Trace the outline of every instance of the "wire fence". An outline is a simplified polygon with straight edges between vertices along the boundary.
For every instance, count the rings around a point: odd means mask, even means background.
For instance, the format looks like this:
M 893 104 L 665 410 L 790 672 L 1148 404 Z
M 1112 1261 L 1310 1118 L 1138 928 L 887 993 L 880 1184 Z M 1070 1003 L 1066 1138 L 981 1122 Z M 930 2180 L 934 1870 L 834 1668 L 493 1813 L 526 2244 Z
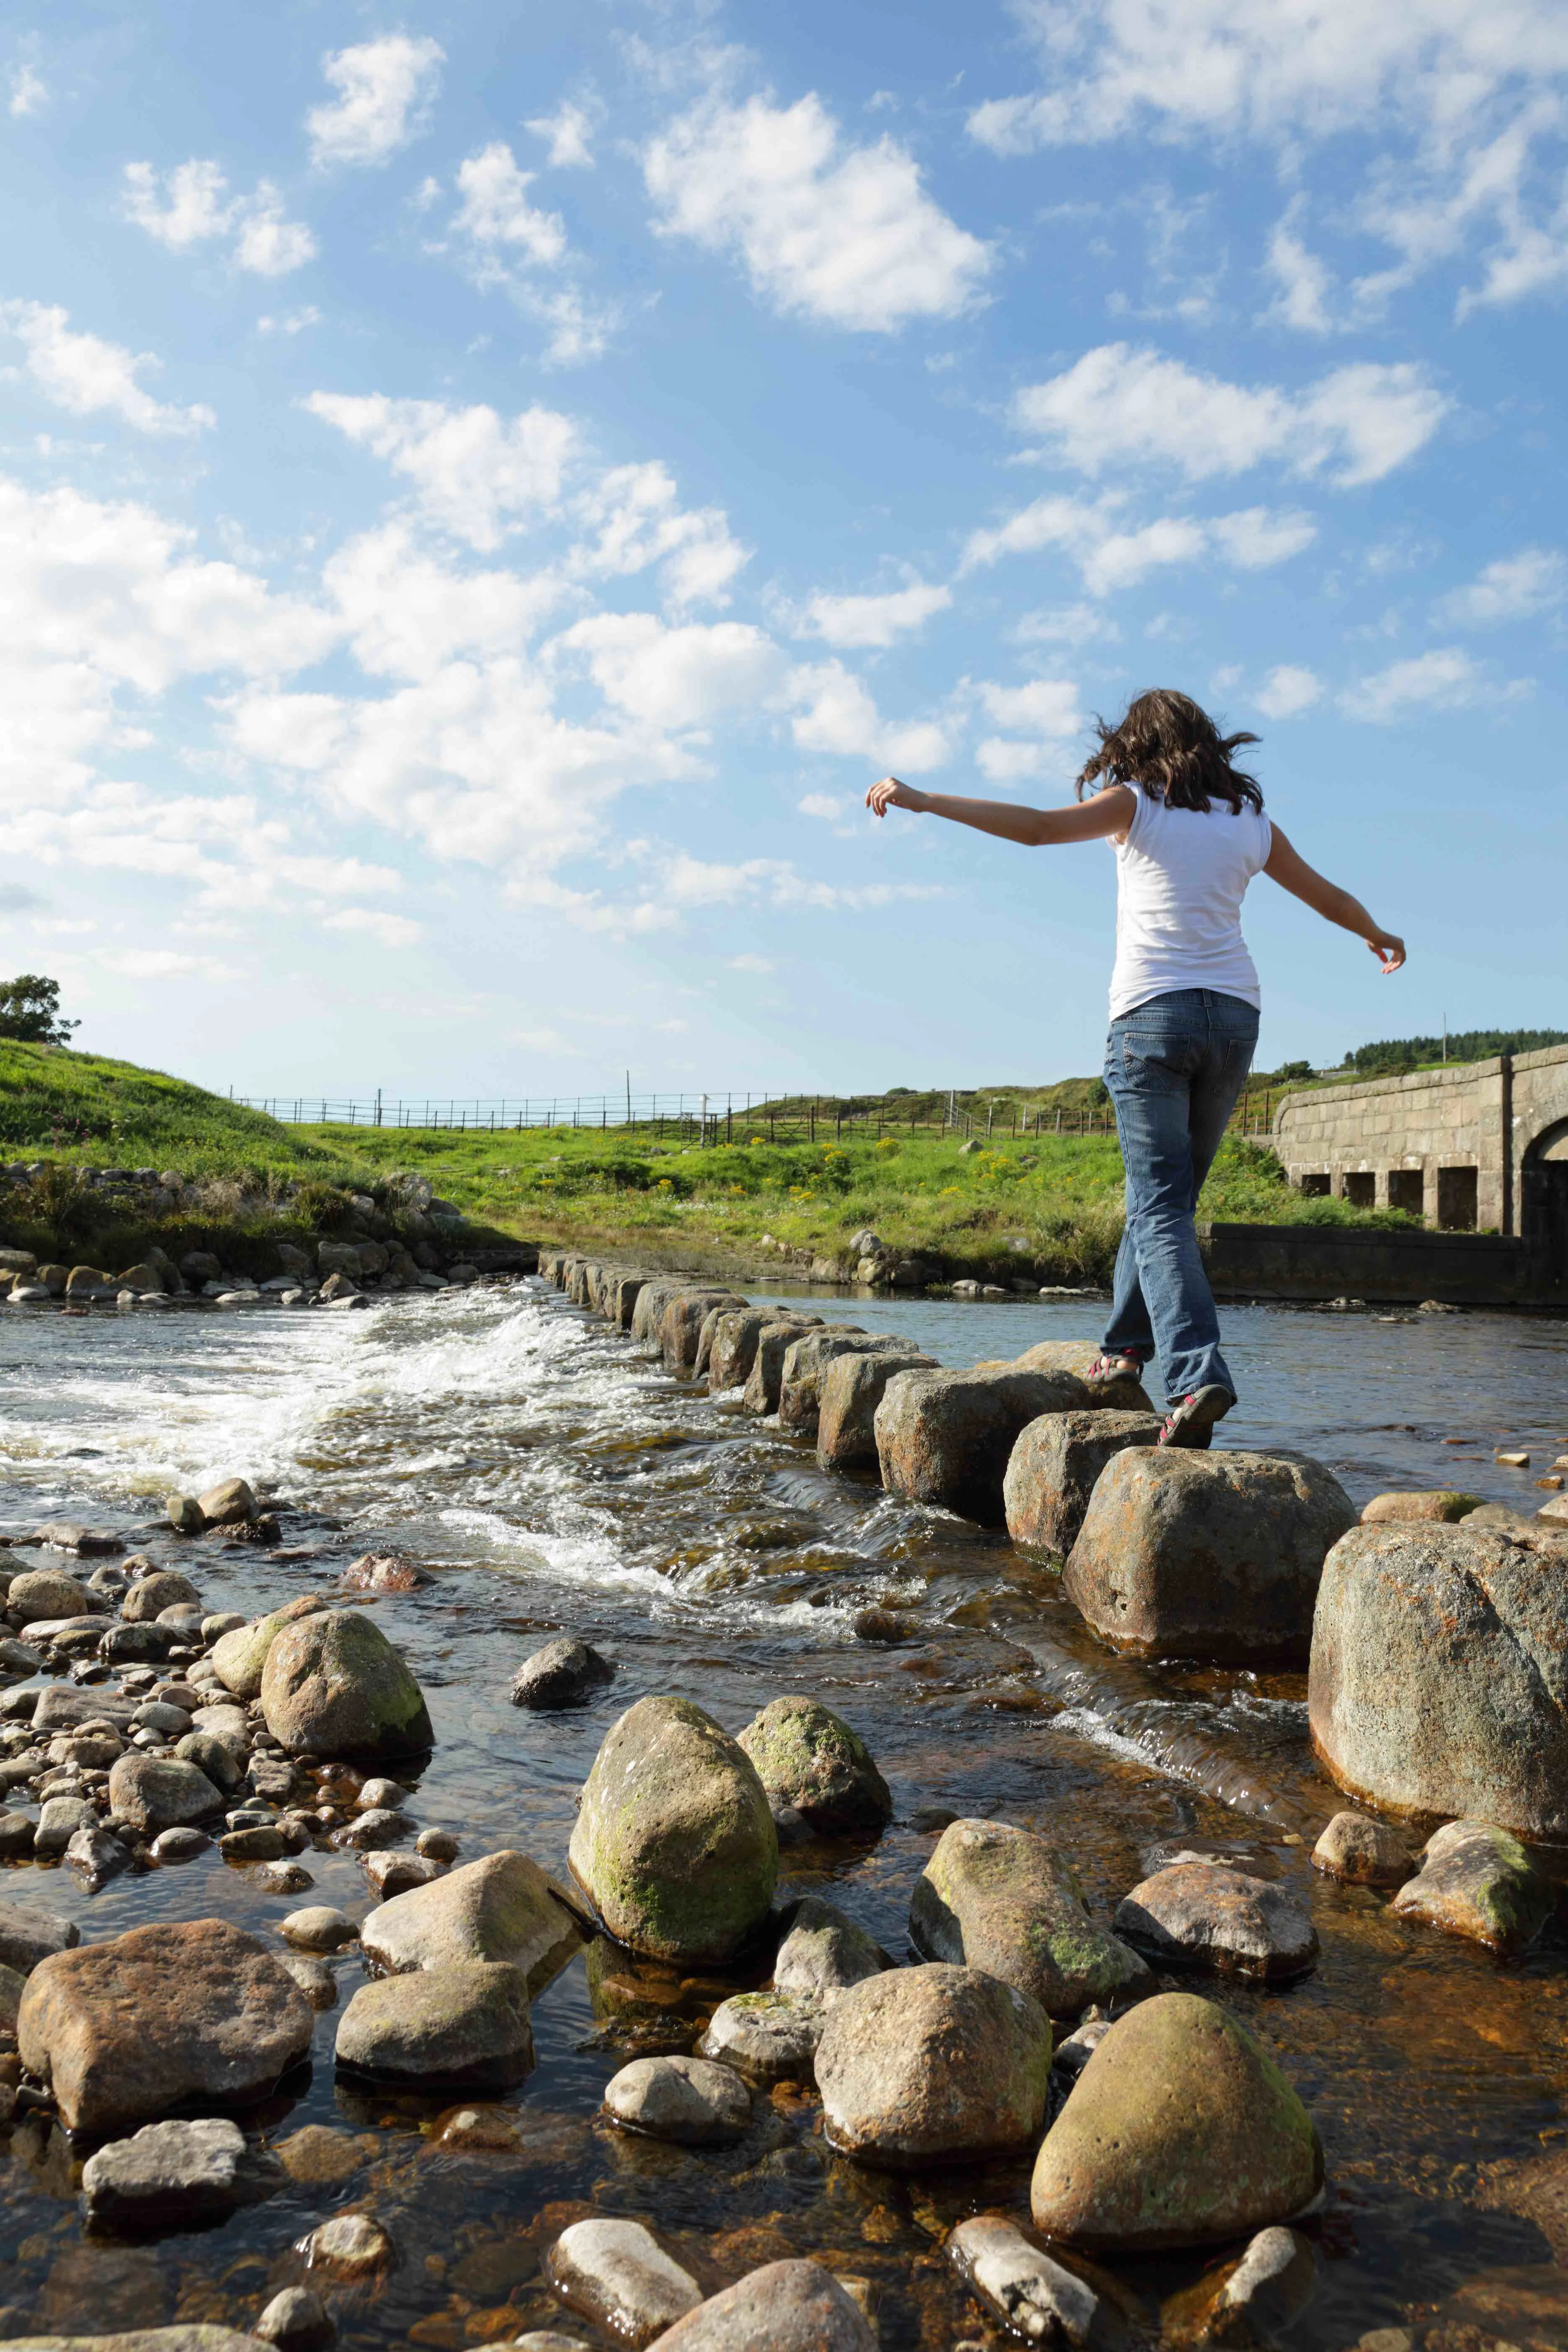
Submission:
M 958 1135 L 964 1139 L 1011 1140 L 1054 1136 L 1114 1136 L 1116 1123 L 1109 1106 L 1034 1108 L 1005 1100 L 982 1108 L 964 1108 L 954 1090 L 943 1100 L 922 1097 L 906 1109 L 895 1099 L 773 1094 L 749 1090 L 536 1097 L 385 1099 L 380 1090 L 363 1097 L 229 1097 L 287 1124 L 502 1134 L 531 1129 L 614 1132 L 629 1138 L 674 1139 L 709 1145 L 881 1139 L 885 1137 Z M 1231 1117 L 1233 1131 L 1263 1139 L 1270 1134 L 1275 1095 L 1244 1095 Z

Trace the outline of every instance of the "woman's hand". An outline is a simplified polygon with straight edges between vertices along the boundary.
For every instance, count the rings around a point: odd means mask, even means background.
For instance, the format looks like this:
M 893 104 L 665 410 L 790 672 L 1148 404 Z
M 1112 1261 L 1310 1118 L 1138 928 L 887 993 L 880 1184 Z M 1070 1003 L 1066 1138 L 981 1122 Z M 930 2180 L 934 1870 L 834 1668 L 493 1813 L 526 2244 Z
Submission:
M 929 806 L 928 796 L 902 782 L 895 777 L 888 776 L 874 783 L 868 791 L 866 804 L 878 818 L 882 818 L 889 807 L 900 808 L 911 813 L 923 813 Z
M 1406 951 L 1404 940 L 1396 935 L 1383 931 L 1374 931 L 1365 940 L 1369 950 L 1380 958 L 1384 975 L 1390 975 L 1402 968 L 1406 960 Z

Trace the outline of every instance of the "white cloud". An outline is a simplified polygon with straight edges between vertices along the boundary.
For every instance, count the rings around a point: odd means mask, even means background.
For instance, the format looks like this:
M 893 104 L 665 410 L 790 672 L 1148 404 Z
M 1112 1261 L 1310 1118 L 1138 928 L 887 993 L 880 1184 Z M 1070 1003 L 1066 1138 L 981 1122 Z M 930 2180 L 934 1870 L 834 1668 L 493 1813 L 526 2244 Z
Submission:
M 988 717 L 999 727 L 1054 739 L 1076 736 L 1084 724 L 1078 704 L 1077 689 L 1069 680 L 1037 679 L 1019 687 L 1007 688 L 993 683 L 982 683 L 979 691 Z
M 416 920 L 383 910 L 360 907 L 346 907 L 331 913 L 322 918 L 322 929 L 333 931 L 371 936 L 386 948 L 398 949 L 413 945 L 424 936 L 424 926 Z
M 773 962 L 766 958 L 756 954 L 745 953 L 728 959 L 727 969 L 748 974 L 765 975 L 773 972 L 775 968 Z
M 1119 633 L 1102 612 L 1092 606 L 1079 604 L 1058 608 L 1043 608 L 1022 615 L 1009 633 L 1014 642 L 1021 644 L 1047 643 L 1079 645 L 1103 638 L 1114 638 Z
M 1213 519 L 1208 526 L 1213 541 L 1227 561 L 1240 570 L 1268 569 L 1303 551 L 1316 538 L 1316 527 L 1310 517 L 1297 510 L 1277 511 L 1254 507 Z
M 142 432 L 162 436 L 190 436 L 216 423 L 212 409 L 200 404 L 185 408 L 156 402 L 137 380 L 139 372 L 160 364 L 149 354 L 137 354 L 87 332 L 71 332 L 64 309 L 22 300 L 0 303 L 0 332 L 15 335 L 26 349 L 27 373 L 46 397 L 72 415 L 83 415 L 108 411 Z
M 530 119 L 523 127 L 549 143 L 548 164 L 553 168 L 591 168 L 595 161 L 591 145 L 591 122 L 589 115 L 581 106 L 564 100 L 554 115 Z
M 539 266 L 554 267 L 564 257 L 568 245 L 560 215 L 530 206 L 525 194 L 536 175 L 521 170 L 508 143 L 497 141 L 461 163 L 457 177 L 463 203 L 452 224 L 454 230 L 483 245 L 516 248 L 526 260 Z
M 605 699 L 616 708 L 661 729 L 702 727 L 729 709 L 753 704 L 778 688 L 784 667 L 782 655 L 760 629 L 739 622 L 668 627 L 651 614 L 601 614 L 574 624 L 553 643 L 563 654 L 581 654 Z
M 1260 711 L 1270 719 L 1286 719 L 1296 716 L 1315 705 L 1321 698 L 1324 689 L 1311 669 L 1293 665 L 1280 665 L 1271 670 L 1255 698 Z
M 676 481 L 662 463 L 648 461 L 610 468 L 579 497 L 573 511 L 584 536 L 569 561 L 573 570 L 586 576 L 626 576 L 659 564 L 667 598 L 678 607 L 702 601 L 724 602 L 729 585 L 749 558 L 749 551 L 731 538 L 722 509 L 681 509 Z
M 186 251 L 205 242 L 233 236 L 230 259 L 237 268 L 263 277 L 282 277 L 314 258 L 318 249 L 310 228 L 288 218 L 281 194 L 270 181 L 261 180 L 249 196 L 229 196 L 226 176 L 215 160 L 192 158 L 163 176 L 146 161 L 125 166 L 122 210 L 126 217 L 172 251 Z
M 1295 230 L 1295 210 L 1277 226 L 1269 240 L 1267 268 L 1278 289 L 1268 316 L 1301 332 L 1322 334 L 1331 331 L 1336 323 L 1330 308 L 1332 276 L 1321 259 L 1310 253 Z
M 1041 741 L 996 737 L 983 739 L 976 747 L 975 758 L 982 773 L 992 782 L 1005 786 L 1022 782 L 1058 770 L 1062 763 L 1059 751 Z
M 322 313 L 315 305 L 304 305 L 299 310 L 281 317 L 268 315 L 258 318 L 257 325 L 258 332 L 266 335 L 279 333 L 291 337 L 321 322 Z
M 272 184 L 263 180 L 241 215 L 233 257 L 237 268 L 267 278 L 285 275 L 312 260 L 318 251 L 315 239 L 308 226 L 287 218 L 281 196 Z
M 10 81 L 10 93 L 7 110 L 12 120 L 21 120 L 40 113 L 49 102 L 50 92 L 32 65 L 22 63 L 13 70 Z
M 237 969 L 218 960 L 169 950 L 131 950 L 104 952 L 98 960 L 109 969 L 129 978 L 143 980 L 201 979 L 216 982 L 235 979 L 240 976 Z
M 892 333 L 914 319 L 955 317 L 977 299 L 993 262 L 990 248 L 952 222 L 925 192 L 913 156 L 888 135 L 870 147 L 847 144 L 818 97 L 812 93 L 787 108 L 756 96 L 739 106 L 706 102 L 671 124 L 645 151 L 645 174 L 660 231 L 690 238 L 710 251 L 733 253 L 743 262 L 756 295 L 784 313 L 861 331 Z
M 820 793 L 812 793 L 802 796 L 796 803 L 799 813 L 819 821 L 829 823 L 839 828 L 843 827 L 846 817 L 852 814 L 859 804 L 849 795 L 837 795 Z
M 419 678 L 430 677 L 458 655 L 485 656 L 513 650 L 529 640 L 568 593 L 566 583 L 549 568 L 525 574 L 503 569 L 458 572 L 417 544 L 409 523 L 396 520 L 349 541 L 326 564 L 322 581 L 362 669 L 374 677 Z
M 1098 598 L 1134 585 L 1156 570 L 1212 556 L 1243 569 L 1259 569 L 1300 552 L 1315 535 L 1309 517 L 1253 508 L 1205 521 L 1187 517 L 1163 517 L 1132 530 L 1120 527 L 1124 500 L 1115 492 L 1092 502 L 1064 497 L 1042 497 L 998 527 L 973 531 L 965 546 L 960 569 L 964 572 L 989 565 L 1006 555 L 1060 551 L 1078 565 L 1088 592 Z
M 861 911 L 942 895 L 939 886 L 895 885 L 847 886 L 812 881 L 787 861 L 760 858 L 727 864 L 700 860 L 682 852 L 663 859 L 659 868 L 659 893 L 674 906 L 682 908 L 766 902 L 781 908 L 834 911 Z
M 577 427 L 568 417 L 536 404 L 507 422 L 486 404 L 453 409 L 438 402 L 395 399 L 380 394 L 355 396 L 314 392 L 305 407 L 384 461 L 414 484 L 422 509 L 435 521 L 476 549 L 498 547 L 508 531 L 536 520 L 557 506 L 567 469 L 581 446 Z
M 810 599 L 802 620 L 800 634 L 816 635 L 839 647 L 887 648 L 901 635 L 921 628 L 931 616 L 952 606 L 952 591 L 945 586 L 915 583 L 897 592 L 843 597 L 820 593 Z
M 420 131 L 437 87 L 444 53 L 435 39 L 388 35 L 326 56 L 322 62 L 323 77 L 339 96 L 311 110 L 306 122 L 315 164 L 375 165 L 383 163 Z
M 1192 481 L 1244 471 L 1268 459 L 1300 476 L 1326 472 L 1342 488 L 1377 480 L 1418 452 L 1436 430 L 1449 404 L 1415 365 L 1363 362 L 1339 369 L 1299 394 L 1273 386 L 1245 386 L 1205 375 L 1152 352 L 1117 342 L 1090 351 L 1061 375 L 1019 392 L 1014 402 L 1015 423 L 1046 437 L 1053 457 L 1091 477 L 1110 467 L 1135 464 L 1170 465 Z
M 944 730 L 931 721 L 890 725 L 881 719 L 873 698 L 858 677 L 836 660 L 797 669 L 790 681 L 790 695 L 798 707 L 792 729 L 795 743 L 804 751 L 862 759 L 888 768 L 922 774 L 945 763 L 951 750 Z
M 518 308 L 547 331 L 546 359 L 557 365 L 577 364 L 602 355 L 618 316 L 614 310 L 592 305 L 575 284 L 559 282 L 559 274 L 574 262 L 561 216 L 531 205 L 526 194 L 537 175 L 521 170 L 509 144 L 497 141 L 465 161 L 458 172 L 458 186 L 463 201 L 450 228 L 465 252 L 468 273 L 479 291 L 505 291 Z M 540 284 L 536 272 L 557 273 L 557 282 Z
M 1449 625 L 1488 626 L 1531 617 L 1560 605 L 1568 594 L 1568 563 L 1559 551 L 1532 546 L 1488 564 L 1472 583 L 1444 596 L 1436 607 L 1437 617 Z
M 1384 670 L 1360 680 L 1341 697 L 1342 706 L 1350 717 L 1375 723 L 1392 723 L 1412 715 L 1449 711 L 1467 708 L 1495 693 L 1480 669 L 1461 647 L 1446 647 L 1395 663 Z

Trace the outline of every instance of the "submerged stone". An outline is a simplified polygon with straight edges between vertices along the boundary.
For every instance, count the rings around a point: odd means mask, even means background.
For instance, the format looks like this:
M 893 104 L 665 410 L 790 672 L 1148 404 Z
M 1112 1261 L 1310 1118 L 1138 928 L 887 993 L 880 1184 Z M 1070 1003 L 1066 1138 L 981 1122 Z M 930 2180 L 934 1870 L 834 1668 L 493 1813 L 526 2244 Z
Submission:
M 719 2004 L 698 2043 L 698 2055 L 735 2068 L 751 2081 L 771 2083 L 789 2079 L 809 2083 L 825 2021 L 825 2007 L 815 1995 L 774 1990 L 735 1995 Z
M 1005 1822 L 968 1819 L 947 1826 L 914 1889 L 910 1908 L 910 1938 L 930 1958 L 983 1970 L 1032 1996 L 1053 2017 L 1076 2016 L 1087 2004 L 1141 1997 L 1153 1987 L 1148 1965 L 1135 1951 L 1090 1920 L 1070 1863 L 1047 1838 Z
M 1552 1885 L 1514 1835 L 1496 1823 L 1464 1819 L 1446 1824 L 1426 1843 L 1418 1874 L 1400 1887 L 1389 1907 L 1396 1914 L 1483 1944 L 1503 1954 L 1521 1950 L 1532 1941 L 1552 1914 L 1554 1899 Z

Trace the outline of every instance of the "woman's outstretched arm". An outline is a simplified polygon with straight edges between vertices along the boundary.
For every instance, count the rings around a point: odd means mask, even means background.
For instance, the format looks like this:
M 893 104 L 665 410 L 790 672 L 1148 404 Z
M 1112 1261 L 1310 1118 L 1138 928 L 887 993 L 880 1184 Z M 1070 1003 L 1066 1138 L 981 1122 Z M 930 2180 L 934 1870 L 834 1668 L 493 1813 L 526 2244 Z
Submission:
M 1272 849 L 1263 869 L 1275 881 L 1331 922 L 1362 938 L 1372 951 L 1380 957 L 1385 975 L 1398 971 L 1406 961 L 1404 940 L 1378 927 L 1364 906 L 1353 895 L 1327 880 L 1300 856 L 1277 824 L 1272 829 Z
M 986 834 L 1026 846 L 1049 845 L 1091 840 L 1126 832 L 1134 813 L 1134 796 L 1127 786 L 1110 786 L 1081 804 L 1048 811 L 1021 807 L 1012 803 L 921 793 L 889 775 L 870 786 L 866 804 L 880 819 L 889 807 L 942 817 Z

